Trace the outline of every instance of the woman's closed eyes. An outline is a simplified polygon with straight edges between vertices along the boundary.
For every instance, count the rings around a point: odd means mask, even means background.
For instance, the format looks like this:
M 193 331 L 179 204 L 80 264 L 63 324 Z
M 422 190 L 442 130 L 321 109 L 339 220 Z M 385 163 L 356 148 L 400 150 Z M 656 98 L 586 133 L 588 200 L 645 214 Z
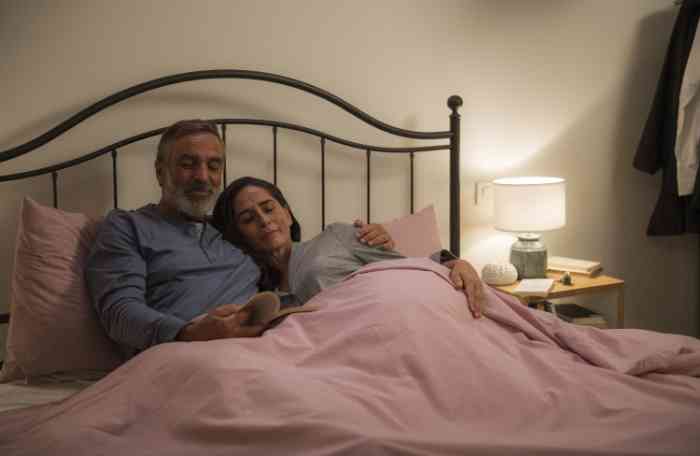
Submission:
M 238 219 L 240 224 L 249 224 L 255 222 L 258 217 L 258 212 L 253 209 L 246 209 L 240 213 Z M 258 204 L 260 211 L 264 214 L 270 214 L 274 212 L 277 206 L 275 200 L 271 199 Z

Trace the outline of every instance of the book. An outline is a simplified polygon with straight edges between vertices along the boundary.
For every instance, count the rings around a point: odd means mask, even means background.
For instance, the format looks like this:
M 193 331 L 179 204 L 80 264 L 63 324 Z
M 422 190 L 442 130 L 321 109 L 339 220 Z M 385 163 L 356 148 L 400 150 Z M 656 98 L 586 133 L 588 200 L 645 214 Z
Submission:
M 590 276 L 597 275 L 603 270 L 600 262 L 588 260 L 577 259 L 566 257 L 556 256 L 548 257 L 547 265 L 547 269 L 553 271 L 567 272 L 580 274 L 584 274 Z
M 581 325 L 593 326 L 601 328 L 607 328 L 607 323 L 603 316 L 591 310 L 573 303 L 562 303 L 560 304 L 555 304 L 554 309 L 555 314 L 560 318 L 565 321 L 576 324 Z
M 278 322 L 280 318 L 294 313 L 309 312 L 320 309 L 317 305 L 307 304 L 300 306 L 291 306 L 283 308 L 279 297 L 276 293 L 265 291 L 256 294 L 252 297 L 242 306 L 241 310 L 247 309 L 251 309 L 251 314 L 245 325 L 250 326 L 262 325 L 266 329 L 272 326 Z M 203 314 L 194 318 L 193 321 L 203 318 L 208 314 Z
M 319 306 L 306 304 L 301 306 L 291 306 L 284 308 L 281 307 L 281 302 L 278 295 L 272 292 L 267 291 L 258 293 L 251 298 L 240 310 L 251 308 L 251 315 L 246 324 L 251 326 L 260 325 L 267 327 L 271 326 L 280 318 L 293 313 L 308 312 L 318 310 Z
M 554 279 L 522 279 L 517 286 L 513 290 L 513 294 L 523 297 L 547 297 L 547 296 L 554 286 Z
M 532 301 L 528 303 L 528 307 L 534 309 L 550 313 L 552 313 L 553 309 L 553 305 L 552 302 L 545 300 L 538 300 L 536 301 Z

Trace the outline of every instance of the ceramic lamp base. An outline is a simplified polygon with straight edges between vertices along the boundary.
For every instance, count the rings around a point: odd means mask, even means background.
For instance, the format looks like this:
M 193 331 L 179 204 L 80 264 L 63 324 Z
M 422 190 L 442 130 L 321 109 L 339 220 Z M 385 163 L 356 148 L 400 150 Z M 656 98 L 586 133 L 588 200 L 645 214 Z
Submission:
M 531 278 L 546 278 L 547 251 L 538 234 L 532 233 L 518 234 L 518 240 L 511 246 L 510 261 L 515 267 L 518 273 L 518 279 Z

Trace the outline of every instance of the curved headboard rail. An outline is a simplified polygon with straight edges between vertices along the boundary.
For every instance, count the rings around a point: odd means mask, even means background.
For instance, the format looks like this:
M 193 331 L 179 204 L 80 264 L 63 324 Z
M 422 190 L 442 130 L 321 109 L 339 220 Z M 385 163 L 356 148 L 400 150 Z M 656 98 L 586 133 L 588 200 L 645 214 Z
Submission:
M 137 95 L 162 87 L 189 81 L 208 79 L 245 79 L 265 81 L 292 87 L 319 97 L 335 105 L 368 124 L 387 133 L 404 137 L 423 140 L 449 139 L 449 146 L 442 145 L 421 147 L 393 148 L 366 145 L 346 140 L 318 131 L 296 125 L 270 121 L 247 119 L 221 119 L 217 122 L 223 125 L 230 123 L 243 123 L 274 126 L 275 132 L 277 127 L 299 130 L 321 137 L 321 141 L 329 140 L 352 147 L 365 149 L 367 156 L 367 183 L 369 187 L 369 159 L 372 151 L 385 152 L 406 152 L 411 154 L 411 164 L 414 152 L 449 149 L 450 155 L 449 185 L 450 189 L 449 223 L 450 227 L 450 250 L 459 257 L 460 251 L 460 119 L 459 109 L 463 104 L 461 97 L 452 94 L 446 102 L 451 111 L 449 118 L 450 130 L 429 132 L 408 130 L 384 123 L 337 96 L 316 86 L 285 76 L 250 70 L 218 69 L 188 72 L 162 77 L 138 84 L 110 95 L 80 111 L 48 131 L 18 146 L 0 152 L 0 163 L 10 160 L 35 150 L 110 106 Z M 54 206 L 57 206 L 56 185 L 59 170 L 111 153 L 113 158 L 113 179 L 116 183 L 116 165 L 117 149 L 137 141 L 162 133 L 161 128 L 136 135 L 72 160 L 36 170 L 0 176 L 0 182 L 13 180 L 51 173 L 53 178 L 54 196 Z M 367 210 L 369 215 L 369 190 L 367 196 Z M 115 186 L 115 208 L 117 198 Z M 413 190 L 411 190 L 411 202 L 413 199 Z
M 428 146 L 402 147 L 388 147 L 355 142 L 315 129 L 292 123 L 261 119 L 229 118 L 208 120 L 219 125 L 253 125 L 275 127 L 302 132 L 311 135 L 364 152 L 368 150 L 385 153 L 405 153 L 424 152 L 450 149 L 450 144 L 440 144 Z M 138 134 L 105 146 L 76 158 L 41 168 L 7 175 L 0 175 L 0 182 L 6 182 L 44 175 L 63 170 L 94 159 L 112 152 L 121 148 L 148 138 L 161 135 L 167 127 L 162 127 Z
M 292 87 L 309 93 L 331 102 L 352 115 L 373 126 L 388 133 L 399 136 L 418 139 L 437 139 L 450 138 L 455 134 L 451 131 L 423 132 L 404 129 L 387 124 L 375 118 L 339 97 L 323 89 L 308 83 L 281 75 L 257 71 L 230 69 L 215 69 L 189 72 L 166 76 L 135 85 L 106 97 L 75 114 L 55 127 L 23 144 L 0 152 L 0 163 L 25 154 L 40 147 L 71 129 L 83 121 L 93 116 L 110 106 L 140 94 L 162 87 L 189 81 L 208 79 L 245 79 L 265 81 Z M 462 104 L 462 99 L 453 95 L 448 103 L 454 114 Z

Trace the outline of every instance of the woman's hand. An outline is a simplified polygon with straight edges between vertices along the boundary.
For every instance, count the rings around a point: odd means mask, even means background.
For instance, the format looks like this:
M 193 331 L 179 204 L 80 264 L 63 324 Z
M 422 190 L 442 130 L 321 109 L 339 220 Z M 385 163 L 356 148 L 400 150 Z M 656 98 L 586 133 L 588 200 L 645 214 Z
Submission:
M 385 250 L 394 250 L 395 244 L 390 235 L 383 225 L 379 224 L 367 224 L 360 219 L 354 221 L 354 226 L 358 228 L 357 235 L 358 240 L 364 244 L 371 246 L 379 247 Z
M 475 318 L 480 318 L 484 309 L 486 304 L 483 289 L 483 285 L 477 273 L 471 265 L 466 260 L 456 259 L 442 264 L 450 269 L 450 277 L 456 289 L 462 289 L 466 295 L 470 311 Z
M 180 330 L 175 340 L 184 341 L 203 341 L 216 339 L 240 337 L 255 337 L 260 335 L 265 328 L 261 325 L 251 326 L 245 324 L 250 317 L 250 309 L 242 309 L 242 305 L 232 304 L 228 304 L 217 307 L 206 314 L 193 320 Z

